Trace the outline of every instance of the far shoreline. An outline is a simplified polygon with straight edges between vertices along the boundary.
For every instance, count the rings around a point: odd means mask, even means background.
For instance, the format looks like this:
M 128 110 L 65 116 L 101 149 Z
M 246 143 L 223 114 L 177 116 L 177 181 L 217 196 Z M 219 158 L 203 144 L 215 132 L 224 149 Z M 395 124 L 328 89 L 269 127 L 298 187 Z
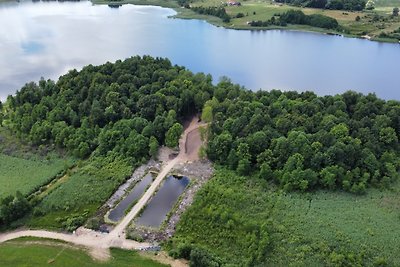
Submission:
M 202 20 L 214 26 L 232 30 L 249 31 L 261 31 L 278 30 L 302 32 L 308 32 L 327 35 L 339 36 L 347 38 L 353 38 L 382 43 L 400 44 L 400 42 L 395 39 L 383 38 L 372 38 L 368 35 L 362 35 L 350 34 L 304 25 L 289 25 L 285 27 L 280 26 L 258 27 L 245 26 L 241 25 L 237 26 L 233 24 L 229 25 L 222 22 L 222 20 L 214 16 L 198 14 L 189 9 L 182 7 L 174 0 L 126 0 L 118 1 L 96 0 L 89 0 L 95 5 L 114 5 L 116 6 L 128 4 L 146 6 L 156 6 L 164 8 L 169 8 L 174 10 L 177 13 L 169 18 L 173 18 L 191 20 Z

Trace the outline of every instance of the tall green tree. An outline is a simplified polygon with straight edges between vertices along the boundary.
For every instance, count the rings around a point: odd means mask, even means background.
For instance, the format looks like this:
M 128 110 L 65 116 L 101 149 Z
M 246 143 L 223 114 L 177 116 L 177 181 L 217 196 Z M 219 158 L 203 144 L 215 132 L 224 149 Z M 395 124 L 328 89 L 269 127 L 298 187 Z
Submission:
M 179 123 L 175 123 L 166 133 L 165 138 L 165 142 L 168 147 L 174 148 L 178 146 L 179 144 L 179 140 L 183 132 L 183 126 Z

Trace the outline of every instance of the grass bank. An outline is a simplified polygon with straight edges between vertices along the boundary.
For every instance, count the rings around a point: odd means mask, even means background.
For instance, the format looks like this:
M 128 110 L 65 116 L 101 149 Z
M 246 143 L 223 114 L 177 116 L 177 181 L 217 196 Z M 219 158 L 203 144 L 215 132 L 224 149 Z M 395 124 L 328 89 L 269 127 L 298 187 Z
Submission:
M 172 253 L 184 255 L 188 247 L 201 249 L 224 264 L 261 266 L 399 266 L 400 247 L 396 237 L 400 235 L 400 186 L 396 185 L 393 190 L 370 189 L 362 196 L 339 192 L 320 191 L 307 194 L 289 193 L 278 191 L 257 178 L 244 178 L 224 169 L 218 169 L 214 177 L 199 191 L 193 204 L 184 215 L 177 227 L 176 234 L 168 245 Z

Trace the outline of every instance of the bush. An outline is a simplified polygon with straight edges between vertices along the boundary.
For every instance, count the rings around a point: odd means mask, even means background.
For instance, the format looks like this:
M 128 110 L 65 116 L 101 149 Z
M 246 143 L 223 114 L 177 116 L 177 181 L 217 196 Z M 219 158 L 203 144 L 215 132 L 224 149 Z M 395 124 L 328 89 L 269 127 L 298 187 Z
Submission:
M 22 218 L 24 216 L 31 210 L 31 206 L 27 199 L 18 191 L 17 192 L 15 196 L 10 195 L 4 198 L 0 201 L 0 226 L 7 226 L 18 219 Z
M 87 228 L 95 230 L 99 230 L 101 223 L 100 219 L 96 217 L 92 218 L 91 218 L 87 221 L 86 226 Z
M 206 251 L 198 248 L 195 248 L 191 250 L 190 255 L 190 261 L 189 266 L 192 267 L 219 267 L 220 263 L 216 260 Z

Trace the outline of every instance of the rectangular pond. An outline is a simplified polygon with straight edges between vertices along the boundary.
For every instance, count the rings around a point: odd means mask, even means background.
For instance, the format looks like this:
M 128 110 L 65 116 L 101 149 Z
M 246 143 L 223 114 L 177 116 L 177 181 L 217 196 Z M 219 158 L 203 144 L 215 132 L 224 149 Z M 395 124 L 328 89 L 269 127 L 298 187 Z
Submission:
M 125 216 L 126 211 L 131 207 L 133 203 L 139 199 L 143 194 L 146 188 L 152 183 L 153 179 L 153 177 L 151 173 L 149 173 L 143 177 L 142 180 L 137 183 L 130 192 L 122 201 L 117 204 L 115 208 L 111 210 L 108 216 L 109 219 L 115 222 L 119 221 L 121 219 Z
M 183 193 L 190 181 L 188 177 L 179 178 L 172 176 L 168 176 L 162 186 L 151 200 L 139 218 L 137 219 L 136 224 L 139 225 L 153 227 L 158 228 L 162 223 L 165 220 L 166 216 L 175 204 L 180 195 Z

